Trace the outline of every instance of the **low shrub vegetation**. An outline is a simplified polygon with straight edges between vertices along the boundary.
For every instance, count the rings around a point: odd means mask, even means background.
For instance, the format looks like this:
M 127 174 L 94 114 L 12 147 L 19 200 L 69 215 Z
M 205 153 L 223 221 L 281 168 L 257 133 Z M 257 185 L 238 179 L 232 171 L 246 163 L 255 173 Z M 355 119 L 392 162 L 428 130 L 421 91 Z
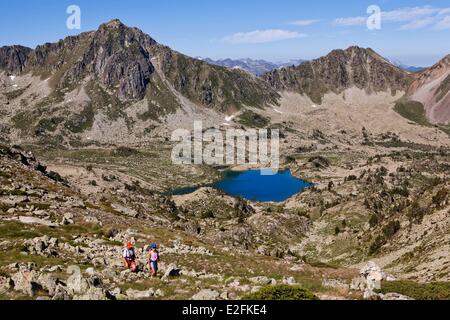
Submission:
M 318 298 L 311 292 L 299 286 L 279 285 L 272 286 L 267 286 L 262 288 L 258 291 L 254 293 L 246 295 L 242 300 L 318 300 Z
M 384 294 L 389 293 L 398 293 L 412 298 L 418 300 L 450 300 L 450 282 L 435 282 L 424 284 L 422 284 L 410 281 L 394 281 L 392 282 L 382 282 L 381 289 L 379 292 Z

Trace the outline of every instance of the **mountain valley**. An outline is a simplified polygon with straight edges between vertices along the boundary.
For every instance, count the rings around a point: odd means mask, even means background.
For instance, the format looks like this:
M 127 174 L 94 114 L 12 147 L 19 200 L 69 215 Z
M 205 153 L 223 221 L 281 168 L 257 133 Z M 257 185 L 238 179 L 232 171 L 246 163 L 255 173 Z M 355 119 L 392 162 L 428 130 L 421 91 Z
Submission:
M 435 285 L 447 293 L 450 280 L 450 146 L 449 57 L 428 69 L 417 72 L 404 71 L 371 49 L 353 46 L 301 64 L 252 73 L 191 58 L 157 42 L 141 31 L 113 20 L 92 31 L 32 49 L 16 46 L 0 48 L 0 293 L 0 298 L 85 299 L 242 299 L 268 285 L 296 285 L 306 289 L 319 299 L 375 299 L 418 298 L 417 292 Z M 174 129 L 193 130 L 193 120 L 202 120 L 204 128 L 237 129 L 267 128 L 280 130 L 281 169 L 289 169 L 298 178 L 314 183 L 312 187 L 278 204 L 235 198 L 211 187 L 201 187 L 192 194 L 169 196 L 165 193 L 178 188 L 209 185 L 220 178 L 224 170 L 242 170 L 241 166 L 173 165 L 171 134 Z M 155 241 L 160 243 L 162 279 L 153 279 L 145 272 L 134 274 L 122 270 L 120 256 L 123 242 L 131 239 L 136 244 L 141 265 L 145 265 L 147 245 Z M 370 274 L 380 275 L 381 288 L 373 289 Z M 73 264 L 82 268 L 75 278 L 66 272 Z

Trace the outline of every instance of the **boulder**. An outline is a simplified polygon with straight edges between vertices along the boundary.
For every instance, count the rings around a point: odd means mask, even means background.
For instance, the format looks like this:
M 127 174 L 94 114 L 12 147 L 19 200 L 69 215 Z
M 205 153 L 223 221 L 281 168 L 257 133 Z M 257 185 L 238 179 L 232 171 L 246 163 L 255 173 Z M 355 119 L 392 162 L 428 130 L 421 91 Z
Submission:
M 44 289 L 48 292 L 51 297 L 55 294 L 57 286 L 58 286 L 58 279 L 54 274 L 48 273 L 46 274 L 42 274 L 38 277 L 37 281 L 42 287 Z
M 130 299 L 138 300 L 141 299 L 147 299 L 151 298 L 155 296 L 155 291 L 152 289 L 147 290 L 145 291 L 141 291 L 130 289 L 129 288 L 126 292 L 127 297 Z
M 350 289 L 353 290 L 360 291 L 364 291 L 366 288 L 366 280 L 364 277 L 360 276 L 353 279 L 350 285 Z
M 254 284 L 261 285 L 261 286 L 270 285 L 272 283 L 272 279 L 267 278 L 269 277 L 263 276 L 259 276 L 257 277 L 253 277 L 249 279 L 250 282 Z
M 91 261 L 94 266 L 98 267 L 102 267 L 106 265 L 107 265 L 107 263 L 104 257 L 97 257 L 93 259 L 91 260 L 93 261 Z
M 322 286 L 324 287 L 337 289 L 340 290 L 349 290 L 350 288 L 350 286 L 346 283 L 341 280 L 337 279 L 324 279 L 322 282 Z
M 284 283 L 282 284 L 292 285 L 296 284 L 296 282 L 295 278 L 291 277 L 284 277 L 282 282 Z
M 91 267 L 90 267 L 85 270 L 86 274 L 89 274 L 87 275 L 91 276 L 95 275 L 95 269 Z
M 20 222 L 24 224 L 34 224 L 41 225 L 54 228 L 58 225 L 50 221 L 38 218 L 25 216 L 20 216 L 19 219 Z
M 383 300 L 401 300 L 405 301 L 410 300 L 414 300 L 414 299 L 404 295 L 396 293 L 388 293 L 386 294 L 380 294 L 380 298 Z
M 383 271 L 377 264 L 372 261 L 369 261 L 365 266 L 361 268 L 360 273 L 360 274 L 366 281 L 366 286 L 367 290 L 371 290 L 372 291 L 376 289 L 381 289 L 381 281 L 385 279 L 386 279 L 387 276 Z
M 218 299 L 220 295 L 217 291 L 209 289 L 205 289 L 203 290 L 202 290 L 193 296 L 192 297 L 191 299 L 194 300 L 216 300 Z
M 184 224 L 184 230 L 188 233 L 193 235 L 197 235 L 201 233 L 201 228 L 197 223 L 193 222 L 188 222 Z
M 229 299 L 228 292 L 224 291 L 226 292 L 222 292 L 219 297 L 221 297 L 219 298 L 223 300 L 227 300 Z
M 265 256 L 269 256 L 270 255 L 270 251 L 268 247 L 266 246 L 262 245 L 258 247 L 256 251 L 257 254 Z
M 53 294 L 52 300 L 59 300 L 57 301 L 66 300 L 70 300 L 70 296 L 66 289 L 66 288 L 59 284 L 58 284 L 55 289 L 54 292 L 54 296 Z
M 74 221 L 65 217 L 63 217 L 61 223 L 61 225 L 65 226 L 67 225 L 74 224 Z
M 89 285 L 88 281 L 84 278 L 83 278 L 81 274 L 74 274 L 68 278 L 67 285 L 67 289 L 74 294 L 80 294 L 87 291 L 89 289 Z
M 168 280 L 169 277 L 176 277 L 180 276 L 180 271 L 175 264 L 170 264 L 167 268 L 162 278 L 162 280 Z
M 96 301 L 105 300 L 109 300 L 108 298 L 108 294 L 103 288 L 91 287 L 86 292 L 82 294 L 76 295 L 73 298 L 73 300 L 92 300 Z
M 14 282 L 10 279 L 12 278 L 0 276 L 0 294 L 4 294 L 10 290 L 12 287 L 13 289 Z
M 14 284 L 14 290 L 19 291 L 29 296 L 33 297 L 36 293 L 38 291 L 42 289 L 42 286 L 37 282 L 38 274 L 34 271 L 20 271 L 13 275 L 12 280 Z

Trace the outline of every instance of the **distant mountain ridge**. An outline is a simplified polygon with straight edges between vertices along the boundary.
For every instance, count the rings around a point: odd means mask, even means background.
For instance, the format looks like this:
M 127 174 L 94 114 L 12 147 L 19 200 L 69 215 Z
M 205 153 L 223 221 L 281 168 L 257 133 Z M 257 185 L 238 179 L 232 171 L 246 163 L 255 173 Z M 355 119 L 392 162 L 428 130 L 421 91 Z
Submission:
M 384 91 L 390 91 L 394 94 L 398 91 L 406 91 L 413 78 L 409 73 L 391 64 L 389 61 L 378 54 L 370 48 L 366 49 L 354 46 L 344 50 L 334 50 L 326 56 L 310 61 L 296 67 L 291 67 L 274 70 L 263 75 L 264 79 L 271 84 L 274 89 L 292 91 L 309 96 L 313 102 L 321 104 L 323 95 L 329 92 L 340 93 L 346 89 L 353 87 L 364 89 L 369 93 Z
M 117 125 L 122 135 L 137 134 L 141 138 L 159 124 L 163 125 L 168 116 L 178 114 L 179 118 L 195 115 L 197 111 L 214 113 L 221 122 L 224 114 L 229 115 L 247 108 L 260 109 L 279 105 L 282 92 L 289 91 L 308 96 L 315 104 L 321 104 L 325 93 L 339 93 L 354 87 L 364 90 L 368 93 L 387 92 L 394 94 L 408 91 L 412 82 L 425 73 L 418 74 L 405 71 L 372 50 L 354 46 L 344 50 L 334 50 L 325 56 L 311 61 L 298 60 L 281 63 L 272 63 L 262 60 L 244 59 L 240 60 L 224 59 L 220 63 L 207 59 L 191 58 L 157 42 L 139 29 L 126 26 L 117 19 L 101 25 L 98 30 L 71 36 L 54 43 L 47 43 L 32 49 L 20 46 L 0 47 L 0 99 L 11 110 L 0 121 L 0 128 L 12 136 L 55 138 L 59 141 L 68 136 L 72 137 L 89 132 L 89 136 Z M 443 81 L 438 97 L 446 100 L 447 81 Z M 14 82 L 16 75 L 22 83 Z M 442 109 L 448 110 L 444 102 Z M 415 88 L 423 86 L 419 82 Z
M 420 67 L 407 65 L 398 60 L 394 58 L 391 59 L 389 59 L 390 62 L 401 69 L 406 71 L 415 73 L 416 72 L 420 72 L 428 68 L 424 67 Z
M 306 60 L 300 59 L 293 59 L 288 61 L 280 62 L 272 62 L 260 59 L 255 60 L 250 58 L 242 59 L 229 59 L 213 60 L 209 58 L 204 58 L 199 57 L 199 59 L 214 65 L 216 65 L 232 69 L 241 69 L 255 75 L 260 76 L 267 72 L 284 67 L 293 66 L 297 66 L 307 61 Z

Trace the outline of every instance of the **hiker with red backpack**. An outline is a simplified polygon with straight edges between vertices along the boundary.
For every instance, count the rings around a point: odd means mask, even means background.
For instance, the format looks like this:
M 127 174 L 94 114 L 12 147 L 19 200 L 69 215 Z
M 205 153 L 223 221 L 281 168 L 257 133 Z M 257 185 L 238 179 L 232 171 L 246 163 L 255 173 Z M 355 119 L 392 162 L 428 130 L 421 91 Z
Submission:
M 132 272 L 136 272 L 137 270 L 136 256 L 134 248 L 132 243 L 130 242 L 126 242 L 125 244 L 125 248 L 123 251 L 123 255 L 124 267 L 127 269 L 131 270 Z

